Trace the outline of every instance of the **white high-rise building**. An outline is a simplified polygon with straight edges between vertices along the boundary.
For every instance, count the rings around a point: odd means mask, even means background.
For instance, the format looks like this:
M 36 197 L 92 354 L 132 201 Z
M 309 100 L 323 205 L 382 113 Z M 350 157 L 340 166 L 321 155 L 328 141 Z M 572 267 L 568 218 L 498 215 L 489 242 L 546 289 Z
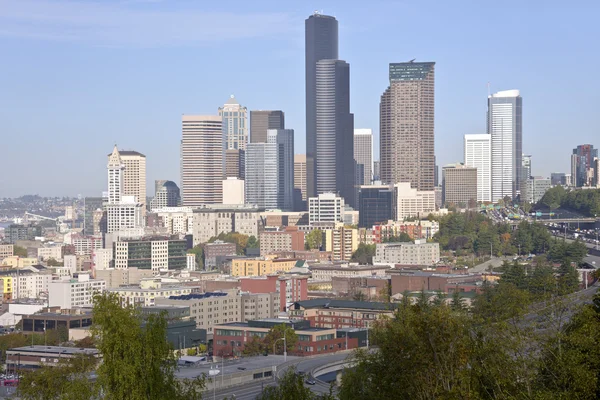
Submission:
M 369 185 L 372 183 L 373 175 L 373 135 L 371 129 L 354 129 L 354 159 L 356 163 L 357 185 Z
M 485 134 L 471 134 L 469 135 L 464 135 L 464 164 L 469 167 L 477 168 L 477 202 L 492 202 L 491 185 L 491 135 Z
M 492 201 L 495 202 L 507 196 L 514 199 L 518 193 L 522 174 L 522 100 L 519 90 L 509 90 L 496 93 L 488 96 L 487 133 L 491 135 L 491 159 Z
M 245 199 L 244 180 L 239 179 L 235 177 L 228 177 L 222 181 L 223 193 L 223 204 L 241 205 L 245 203 Z
M 116 144 L 113 151 L 109 156 L 107 168 L 108 174 L 108 204 L 118 204 L 121 200 L 123 188 L 123 174 L 125 167 L 122 162 Z
M 222 182 L 224 170 L 224 157 L 222 121 L 220 116 L 185 115 L 182 118 L 181 165 L 181 189 L 182 205 L 188 207 L 197 207 L 208 204 L 222 204 Z
M 344 222 L 345 202 L 344 198 L 338 196 L 334 193 L 322 193 L 315 197 L 308 198 L 309 206 L 309 222 L 311 225 L 315 223 L 324 222 L 331 223 Z

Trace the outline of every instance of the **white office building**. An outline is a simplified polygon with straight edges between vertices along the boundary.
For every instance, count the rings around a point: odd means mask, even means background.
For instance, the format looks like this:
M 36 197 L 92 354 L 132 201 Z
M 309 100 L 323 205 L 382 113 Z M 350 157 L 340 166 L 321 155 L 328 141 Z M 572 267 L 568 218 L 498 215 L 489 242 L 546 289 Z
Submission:
M 241 205 L 245 203 L 245 181 L 241 179 L 234 177 L 228 177 L 222 181 L 223 193 L 223 204 Z
M 64 279 L 50 282 L 48 292 L 48 302 L 50 307 L 58 306 L 62 309 L 70 309 L 76 307 L 88 306 L 93 304 L 93 297 L 98 293 L 103 292 L 106 288 L 106 283 L 104 280 L 90 279 L 90 274 L 78 273 L 71 279 Z
M 166 228 L 168 234 L 172 235 L 175 234 L 192 234 L 193 228 L 193 207 L 165 207 L 159 209 L 153 210 L 162 221 L 163 226 Z
M 469 135 L 464 135 L 464 162 L 465 166 L 477 168 L 477 202 L 492 202 L 491 185 L 491 135 L 487 134 L 471 134 Z
M 522 99 L 518 90 L 509 90 L 495 93 L 488 97 L 488 112 L 487 116 L 488 122 L 487 132 L 491 135 L 491 166 L 492 200 L 494 203 L 507 196 L 514 199 L 518 193 L 522 171 Z
M 415 188 L 411 188 L 411 184 L 408 182 L 402 182 L 394 185 L 396 199 L 394 220 L 403 221 L 408 218 L 415 218 L 413 217 L 425 218 L 431 213 L 436 211 L 435 191 L 420 191 Z
M 373 135 L 371 129 L 354 129 L 354 159 L 356 163 L 357 185 L 369 185 L 372 183 L 373 173 Z
M 309 224 L 320 223 L 324 222 L 329 223 L 344 222 L 344 215 L 345 203 L 344 198 L 338 196 L 334 193 L 323 193 L 315 197 L 309 198 Z
M 122 196 L 120 202 L 116 204 L 108 204 L 104 207 L 107 213 L 107 233 L 111 233 L 131 229 L 144 227 L 145 223 L 143 214 L 144 204 L 136 202 L 134 196 Z

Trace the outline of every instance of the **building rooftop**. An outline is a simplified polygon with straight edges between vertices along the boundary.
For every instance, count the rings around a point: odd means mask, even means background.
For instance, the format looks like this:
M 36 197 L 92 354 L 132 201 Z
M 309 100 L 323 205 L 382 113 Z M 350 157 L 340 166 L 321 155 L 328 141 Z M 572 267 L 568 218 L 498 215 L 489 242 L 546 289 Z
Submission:
M 146 157 L 145 155 L 136 151 L 130 150 L 118 150 L 119 155 L 122 156 L 137 156 Z M 111 156 L 112 152 L 111 154 L 106 155 L 108 156 Z
M 183 295 L 174 296 L 170 296 L 169 299 L 174 300 L 190 300 L 203 299 L 213 297 L 223 297 L 228 295 L 230 293 L 224 292 L 208 292 L 204 293 L 195 293 Z
M 396 308 L 397 306 L 391 303 L 373 302 L 362 301 L 340 300 L 325 298 L 317 298 L 319 299 L 314 299 L 295 302 L 294 306 L 305 308 L 345 308 L 371 310 L 390 310 Z
M 311 264 L 309 269 L 314 270 L 312 269 L 323 270 L 348 270 L 359 271 L 364 270 L 366 271 L 376 269 L 386 269 L 390 267 L 386 265 L 363 265 L 341 264 L 320 264 Z
M 35 345 L 33 346 L 26 346 L 9 349 L 8 351 L 22 353 L 34 353 L 45 352 L 57 354 L 66 354 L 68 355 L 79 354 L 98 355 L 100 350 L 93 348 L 77 348 L 73 347 L 51 346 Z

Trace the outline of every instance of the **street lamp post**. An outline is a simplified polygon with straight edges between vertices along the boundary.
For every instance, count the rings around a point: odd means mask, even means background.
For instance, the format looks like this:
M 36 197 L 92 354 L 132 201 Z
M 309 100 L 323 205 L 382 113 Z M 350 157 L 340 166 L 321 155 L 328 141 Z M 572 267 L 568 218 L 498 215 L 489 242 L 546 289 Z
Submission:
M 275 356 L 276 352 L 276 345 L 278 341 L 283 340 L 284 342 L 284 362 L 288 361 L 287 360 L 287 347 L 286 334 L 284 330 L 284 337 L 276 340 L 273 345 L 273 353 Z
M 209 375 L 213 380 L 213 400 L 217 399 L 216 398 L 216 377 L 219 373 L 220 371 L 217 369 L 215 368 L 214 370 L 211 366 L 211 368 L 209 371 Z

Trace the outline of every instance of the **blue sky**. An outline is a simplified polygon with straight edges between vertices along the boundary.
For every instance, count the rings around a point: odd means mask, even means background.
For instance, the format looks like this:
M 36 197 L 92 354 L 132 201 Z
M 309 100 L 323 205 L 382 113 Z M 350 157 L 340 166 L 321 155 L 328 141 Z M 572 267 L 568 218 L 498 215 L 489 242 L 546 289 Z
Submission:
M 378 99 L 387 86 L 387 63 L 411 60 L 436 61 L 436 154 L 440 165 L 462 160 L 462 135 L 485 132 L 487 82 L 493 90 L 521 89 L 524 116 L 524 152 L 533 155 L 532 174 L 548 176 L 552 171 L 568 171 L 570 152 L 577 144 L 590 143 L 600 147 L 600 133 L 597 121 L 600 93 L 598 38 L 600 34 L 600 3 L 592 1 L 413 1 L 239 1 L 217 2 L 182 0 L 0 0 L 0 155 L 3 167 L 0 173 L 0 197 L 28 194 L 53 195 L 98 195 L 106 188 L 106 157 L 115 142 L 122 149 L 134 149 L 147 155 L 149 196 L 155 179 L 179 180 L 180 114 L 215 114 L 231 93 L 248 109 L 284 109 L 287 128 L 295 128 L 297 153 L 304 152 L 304 19 L 316 9 L 337 17 L 340 23 L 340 57 L 351 65 L 351 103 L 356 128 L 372 128 L 379 139 Z

